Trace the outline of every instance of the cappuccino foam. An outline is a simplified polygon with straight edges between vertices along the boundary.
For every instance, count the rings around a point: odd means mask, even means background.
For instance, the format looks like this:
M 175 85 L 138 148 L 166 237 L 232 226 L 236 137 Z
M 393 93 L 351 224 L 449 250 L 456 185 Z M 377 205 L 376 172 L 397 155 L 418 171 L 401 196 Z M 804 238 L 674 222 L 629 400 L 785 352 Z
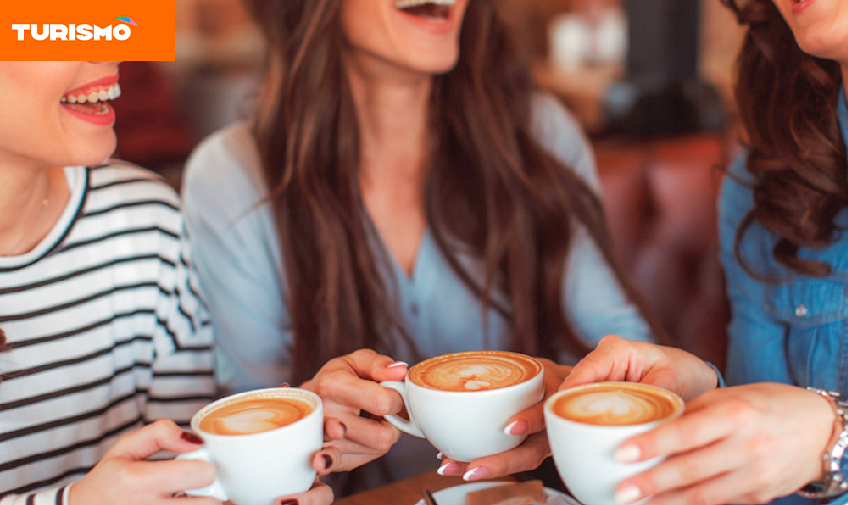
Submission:
M 552 406 L 552 411 L 562 418 L 585 424 L 601 426 L 625 426 L 642 424 L 664 419 L 677 412 L 682 402 L 675 396 L 661 389 L 636 384 L 610 383 L 598 383 L 590 387 L 578 388 L 572 393 L 563 395 L 556 399 Z
M 312 406 L 304 401 L 293 398 L 247 398 L 227 403 L 207 414 L 199 423 L 200 430 L 209 433 L 220 435 L 241 435 L 271 431 L 294 423 L 309 415 L 313 410 Z
M 412 367 L 409 373 L 409 379 L 420 386 L 444 391 L 465 392 L 484 391 L 509 387 L 526 381 L 536 376 L 543 369 L 538 362 L 526 356 L 514 353 L 495 351 L 475 351 L 444 355 L 426 360 Z

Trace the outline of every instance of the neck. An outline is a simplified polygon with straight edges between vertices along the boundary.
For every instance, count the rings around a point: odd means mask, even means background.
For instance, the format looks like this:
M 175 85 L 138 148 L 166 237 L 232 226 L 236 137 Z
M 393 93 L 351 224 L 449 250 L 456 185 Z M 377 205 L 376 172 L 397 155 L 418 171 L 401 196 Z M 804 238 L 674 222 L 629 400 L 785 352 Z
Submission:
M 387 69 L 388 65 L 378 62 L 363 61 L 365 57 L 358 58 L 352 57 L 347 60 L 348 77 L 359 120 L 362 176 L 367 178 L 376 176 L 385 180 L 385 175 L 420 178 L 429 149 L 428 111 L 432 86 L 432 77 Z
M 58 218 L 55 214 L 56 209 L 62 209 L 69 195 L 67 187 L 61 188 L 59 182 L 65 179 L 61 168 L 27 168 L 0 166 L 0 255 L 15 255 L 30 251 L 49 233 Z

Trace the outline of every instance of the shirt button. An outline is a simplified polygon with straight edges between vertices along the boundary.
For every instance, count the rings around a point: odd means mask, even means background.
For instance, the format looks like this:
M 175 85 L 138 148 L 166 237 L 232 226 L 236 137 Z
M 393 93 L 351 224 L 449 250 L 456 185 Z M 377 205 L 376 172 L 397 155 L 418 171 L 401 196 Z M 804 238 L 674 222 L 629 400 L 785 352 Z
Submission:
M 806 306 L 803 304 L 799 304 L 795 309 L 795 315 L 799 317 L 804 317 L 808 314 L 808 310 Z
M 411 313 L 416 316 L 419 315 L 419 306 L 417 303 L 413 303 L 410 307 Z

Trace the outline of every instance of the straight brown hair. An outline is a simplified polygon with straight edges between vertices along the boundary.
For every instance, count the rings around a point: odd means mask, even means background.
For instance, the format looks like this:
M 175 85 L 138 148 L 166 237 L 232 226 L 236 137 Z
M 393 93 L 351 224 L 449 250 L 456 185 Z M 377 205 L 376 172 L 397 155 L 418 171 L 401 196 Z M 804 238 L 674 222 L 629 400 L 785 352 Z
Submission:
M 562 287 L 567 261 L 577 227 L 585 227 L 608 261 L 627 297 L 638 305 L 658 337 L 664 335 L 615 260 L 602 206 L 596 194 L 581 177 L 540 146 L 532 131 L 532 100 L 534 92 L 529 62 L 498 0 L 477 0 L 469 2 L 461 35 L 459 61 L 451 72 L 435 77 L 429 109 L 436 146 L 423 190 L 427 223 L 440 250 L 455 273 L 479 299 L 484 315 L 492 307 L 507 320 L 513 351 L 555 359 L 564 350 L 580 356 L 588 351 L 564 313 Z M 309 379 L 326 360 L 365 347 L 392 355 L 399 339 L 416 349 L 395 303 L 388 252 L 379 246 L 378 234 L 362 204 L 359 188 L 360 143 L 357 114 L 343 63 L 345 43 L 340 17 L 341 0 L 245 0 L 268 45 L 265 83 L 252 128 L 263 163 L 285 266 L 286 297 L 294 332 L 293 360 L 295 384 Z M 465 254 L 480 259 L 485 271 L 482 279 L 459 260 Z

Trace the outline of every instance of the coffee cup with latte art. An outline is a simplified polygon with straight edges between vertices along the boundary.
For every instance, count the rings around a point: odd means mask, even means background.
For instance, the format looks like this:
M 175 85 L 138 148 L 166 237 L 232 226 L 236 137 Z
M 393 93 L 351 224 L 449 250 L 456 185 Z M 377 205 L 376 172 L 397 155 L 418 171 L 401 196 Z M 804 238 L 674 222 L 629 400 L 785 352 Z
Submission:
M 528 356 L 502 351 L 475 351 L 440 356 L 423 361 L 411 367 L 404 381 L 388 381 L 380 384 L 400 392 L 410 417 L 408 421 L 396 416 L 386 416 L 387 420 L 404 432 L 426 439 L 447 456 L 455 460 L 467 462 L 486 456 L 503 452 L 519 445 L 526 437 L 509 435 L 504 431 L 511 416 L 542 401 L 544 394 L 544 372 L 542 363 Z
M 546 401 L 544 411 L 548 436 L 556 467 L 572 494 L 585 505 L 616 505 L 615 489 L 620 482 L 657 464 L 662 458 L 631 464 L 615 461 L 614 454 L 619 445 L 629 438 L 650 430 L 680 415 L 684 408 L 684 401 L 673 393 L 658 387 L 636 383 L 622 382 L 601 382 L 576 387 L 561 391 Z
M 190 496 L 209 496 L 224 501 L 229 500 L 239 505 L 273 505 L 280 496 L 308 491 L 317 475 L 311 464 L 312 455 L 323 446 L 323 412 L 320 398 L 312 392 L 296 388 L 271 388 L 233 395 L 219 400 L 203 408 L 192 419 L 190 427 L 204 439 L 204 446 L 196 451 L 178 456 L 184 459 L 199 459 L 212 463 L 216 470 L 216 481 L 206 488 L 187 491 Z

